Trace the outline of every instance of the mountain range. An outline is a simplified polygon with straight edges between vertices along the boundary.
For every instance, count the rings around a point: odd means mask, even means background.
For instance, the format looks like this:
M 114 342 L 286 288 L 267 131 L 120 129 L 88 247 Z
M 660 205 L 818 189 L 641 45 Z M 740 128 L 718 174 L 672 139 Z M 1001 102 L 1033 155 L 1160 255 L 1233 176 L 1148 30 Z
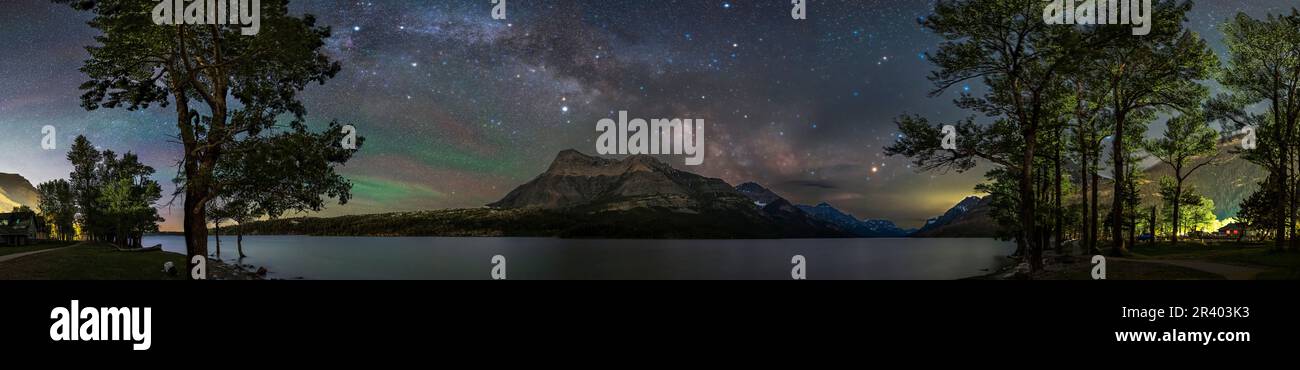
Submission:
M 903 237 L 911 235 L 917 229 L 901 229 L 890 220 L 861 220 L 837 209 L 824 202 L 814 206 L 801 205 L 797 207 L 807 214 L 815 218 L 835 225 L 859 237 Z
M 815 206 L 797 205 L 758 183 L 749 182 L 733 187 L 722 180 L 675 169 L 651 156 L 634 155 L 618 160 L 589 156 L 572 149 L 560 152 L 546 171 L 482 209 L 463 209 L 346 216 L 330 218 L 301 217 L 257 222 L 242 226 L 247 234 L 353 235 L 538 236 L 631 238 L 780 238 L 948 236 L 991 236 L 992 229 L 984 229 L 987 204 L 976 197 L 968 198 L 941 216 L 930 220 L 921 230 L 900 228 L 889 220 L 861 220 L 824 202 Z M 23 176 L 0 173 L 0 212 L 22 205 L 37 208 L 38 192 Z
M 244 226 L 251 234 L 376 235 L 538 236 L 638 238 L 798 238 L 825 237 L 994 237 L 998 228 L 989 215 L 991 198 L 974 196 L 963 199 L 942 215 L 928 220 L 920 229 L 902 229 L 889 220 L 861 220 L 824 202 L 815 206 L 797 205 L 758 183 L 747 182 L 734 187 L 722 180 L 679 170 L 651 156 L 633 155 L 618 160 L 589 156 L 572 149 L 560 152 L 546 171 L 484 208 L 346 216 L 327 219 L 309 217 L 264 221 Z M 1254 191 L 1267 172 L 1233 153 L 1234 142 L 1225 142 L 1220 149 L 1220 165 L 1204 167 L 1187 181 L 1187 185 L 1215 200 L 1215 213 L 1221 218 L 1235 216 L 1240 202 Z M 19 206 L 38 207 L 37 189 L 21 175 L 0 173 L 0 212 Z M 1171 174 L 1168 165 L 1158 164 L 1147 168 L 1141 186 L 1145 203 L 1156 203 L 1158 178 Z M 1100 191 L 1103 204 L 1108 206 L 1111 186 L 1103 179 Z
M 1220 143 L 1216 160 L 1217 164 L 1203 167 L 1187 179 L 1185 187 L 1211 199 L 1215 202 L 1214 214 L 1220 219 L 1235 217 L 1242 201 L 1258 189 L 1258 185 L 1267 175 L 1266 170 L 1242 157 L 1235 149 L 1240 148 L 1240 137 Z M 941 216 L 928 220 L 926 225 L 910 236 L 917 237 L 994 237 L 998 227 L 989 215 L 989 198 L 968 197 Z M 1157 163 L 1143 169 L 1143 175 L 1138 182 L 1144 207 L 1160 203 L 1159 186 L 1160 178 L 1173 175 L 1172 168 L 1168 164 Z M 1111 204 L 1113 184 L 1108 178 L 1100 181 L 1099 196 L 1101 200 L 1101 217 L 1105 217 Z M 1072 181 L 1078 182 L 1077 167 L 1067 171 L 1074 176 Z
M 15 174 L 0 173 L 0 213 L 11 211 L 14 207 L 25 206 L 33 209 L 37 209 L 39 197 L 36 188 L 25 178 L 19 175 Z
M 307 217 L 256 222 L 241 227 L 245 234 L 465 236 L 548 236 L 590 238 L 813 238 L 840 237 L 901 237 L 912 233 L 884 220 L 860 220 L 825 203 L 814 206 L 796 205 L 767 188 L 753 182 L 734 187 L 722 180 L 679 170 L 651 156 L 635 155 L 617 159 L 589 156 L 575 150 L 566 150 L 559 153 L 545 172 L 511 191 L 499 200 L 479 209 L 461 209 L 320 218 Z M 227 227 L 224 232 L 233 232 L 236 227 Z
M 924 226 L 910 236 L 917 237 L 996 237 L 998 226 L 989 214 L 991 210 L 991 197 L 987 196 L 983 197 L 970 196 L 961 201 L 942 215 L 928 220 Z
M 565 233 L 578 236 L 666 237 L 847 237 L 852 235 L 829 224 L 812 218 L 775 194 L 763 194 L 763 206 L 752 196 L 720 180 L 678 170 L 652 156 L 634 155 L 618 160 L 589 156 L 574 150 L 566 150 L 559 153 L 547 171 L 510 192 L 501 200 L 487 205 L 494 209 L 539 209 L 567 214 L 572 218 L 585 220 Z

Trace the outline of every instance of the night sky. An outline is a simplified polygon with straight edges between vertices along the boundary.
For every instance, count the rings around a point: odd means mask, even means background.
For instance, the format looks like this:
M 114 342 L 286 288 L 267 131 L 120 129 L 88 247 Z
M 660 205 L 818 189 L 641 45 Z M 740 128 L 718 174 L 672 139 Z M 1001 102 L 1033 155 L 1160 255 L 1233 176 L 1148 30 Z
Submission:
M 967 115 L 950 104 L 962 89 L 980 92 L 977 82 L 929 99 L 927 52 L 933 52 L 939 40 L 916 23 L 932 9 L 933 1 L 810 1 L 808 20 L 791 20 L 788 0 L 509 1 L 507 21 L 490 19 L 491 1 L 296 1 L 293 10 L 314 14 L 334 31 L 327 53 L 344 64 L 341 74 L 323 86 L 311 85 L 302 96 L 316 125 L 335 119 L 354 124 L 367 139 L 365 148 L 341 171 L 355 183 L 353 203 L 330 207 L 323 215 L 351 214 L 483 206 L 542 172 L 560 150 L 571 148 L 595 155 L 596 122 L 626 109 L 633 118 L 701 118 L 705 120 L 705 165 L 686 168 L 680 156 L 663 158 L 673 166 L 736 184 L 754 180 L 801 204 L 828 202 L 861 218 L 886 218 L 914 228 L 971 194 L 983 170 L 962 174 L 916 173 L 904 158 L 884 158 L 882 149 L 895 135 L 893 118 L 906 112 L 946 121 Z M 71 169 L 63 156 L 73 137 L 83 133 L 102 148 L 135 152 L 159 171 L 158 181 L 169 185 L 179 153 L 173 111 L 157 108 L 143 112 L 108 110 L 88 112 L 79 107 L 80 67 L 95 31 L 84 24 L 89 15 L 40 0 L 9 0 L 0 14 L 0 149 L 0 172 L 21 174 L 36 183 L 67 176 Z M 1258 16 L 1290 10 L 1295 0 L 1199 1 L 1189 21 L 1222 54 L 1217 25 L 1239 10 Z M 59 129 L 59 149 L 40 151 L 40 130 L 47 124 Z M 161 206 L 165 231 L 179 228 L 179 199 L 174 207 Z

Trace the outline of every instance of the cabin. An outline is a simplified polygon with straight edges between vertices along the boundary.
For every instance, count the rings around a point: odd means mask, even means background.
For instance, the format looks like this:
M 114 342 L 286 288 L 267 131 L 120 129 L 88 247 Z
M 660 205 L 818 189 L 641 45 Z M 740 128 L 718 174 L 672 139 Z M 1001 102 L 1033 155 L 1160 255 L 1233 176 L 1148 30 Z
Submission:
M 1237 222 L 1226 225 L 1218 230 L 1218 235 L 1226 237 L 1239 238 L 1246 232 L 1245 224 L 1241 222 Z
M 31 244 L 38 240 L 47 239 L 48 235 L 45 230 L 44 220 L 33 212 L 14 212 L 12 213 L 0 213 L 0 246 L 18 246 Z

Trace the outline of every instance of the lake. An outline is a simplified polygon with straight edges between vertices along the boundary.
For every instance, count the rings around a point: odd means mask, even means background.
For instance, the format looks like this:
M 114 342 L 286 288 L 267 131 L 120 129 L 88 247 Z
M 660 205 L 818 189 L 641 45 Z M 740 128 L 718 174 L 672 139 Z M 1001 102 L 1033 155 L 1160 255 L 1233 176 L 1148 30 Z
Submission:
M 808 279 L 936 280 L 965 278 L 985 274 L 1008 263 L 1007 256 L 1014 252 L 1014 243 L 987 239 L 797 239 L 775 240 L 601 240 L 538 238 L 349 237 L 245 236 L 243 263 L 268 268 L 271 278 L 286 279 L 369 280 L 490 279 L 493 255 L 506 256 L 507 277 L 512 280 L 551 279 L 693 279 L 778 280 L 791 279 L 792 256 L 805 256 Z M 146 246 L 161 244 L 164 250 L 184 254 L 185 248 L 182 236 L 150 236 L 143 239 Z M 235 237 L 222 237 L 222 260 L 237 262 Z M 210 253 L 215 251 L 215 241 L 209 240 Z

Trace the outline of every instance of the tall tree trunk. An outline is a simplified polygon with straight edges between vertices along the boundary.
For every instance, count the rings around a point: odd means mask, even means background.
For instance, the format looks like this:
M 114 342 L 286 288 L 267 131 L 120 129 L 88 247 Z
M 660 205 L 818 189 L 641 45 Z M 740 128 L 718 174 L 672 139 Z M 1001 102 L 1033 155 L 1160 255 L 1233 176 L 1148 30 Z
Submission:
M 1135 217 L 1127 221 L 1130 221 L 1127 223 L 1129 231 L 1129 241 L 1128 245 L 1132 246 L 1136 246 L 1136 238 L 1137 234 L 1136 233 L 1137 229 L 1136 228 L 1137 224 L 1136 219 L 1136 214 Z
M 1279 251 L 1284 249 L 1285 245 L 1287 217 L 1287 210 L 1283 207 L 1276 207 L 1275 212 L 1275 216 L 1277 221 L 1274 248 Z M 1284 203 L 1288 202 L 1287 195 L 1288 191 L 1286 186 L 1289 176 L 1286 166 L 1279 167 L 1280 173 L 1275 185 L 1280 202 Z M 1284 153 L 1286 152 L 1285 145 L 1281 145 L 1280 150 Z
M 216 257 L 220 258 L 221 254 L 221 231 L 220 227 L 221 223 L 219 219 L 214 222 L 215 226 L 215 231 L 214 235 L 215 243 L 215 252 Z
M 196 259 L 207 259 L 206 199 L 208 195 L 207 188 L 194 182 L 199 181 L 200 169 L 196 158 L 199 145 L 196 137 L 188 104 L 189 100 L 189 89 L 182 81 L 172 81 L 172 96 L 176 99 L 175 108 L 177 112 L 177 123 L 185 152 L 183 164 L 183 170 L 187 180 L 185 188 L 183 223 L 183 228 L 186 244 L 186 260 L 188 271 L 184 276 L 192 278 L 192 273 L 197 266 Z M 177 27 L 178 31 L 183 35 L 183 27 Z M 171 73 L 177 73 L 174 69 Z
M 1063 143 L 1059 129 L 1057 132 L 1058 141 L 1057 139 L 1056 151 L 1054 161 L 1054 183 L 1055 187 L 1054 202 L 1054 229 L 1055 249 L 1058 254 L 1064 254 L 1063 233 L 1062 187 L 1061 154 Z
M 1153 245 L 1156 241 L 1156 230 L 1157 218 L 1158 206 L 1152 206 L 1149 221 L 1149 227 L 1150 231 L 1151 239 L 1149 244 Z
M 1088 153 L 1089 149 L 1084 145 L 1088 139 L 1081 134 L 1081 154 L 1080 169 L 1081 222 L 1079 247 L 1081 254 L 1086 255 L 1090 252 L 1088 249 L 1091 245 L 1091 236 L 1090 231 L 1092 227 L 1089 215 L 1090 204 L 1089 195 L 1089 179 L 1088 172 L 1089 162 Z
M 1182 180 L 1177 180 L 1174 197 L 1172 204 L 1172 222 L 1173 232 L 1171 237 L 1171 241 L 1174 246 L 1178 245 L 1181 222 L 1180 223 L 1181 215 L 1181 206 L 1182 184 Z
M 187 184 L 185 202 L 184 227 L 187 251 L 187 262 L 191 272 L 196 266 L 195 257 L 207 258 L 207 241 L 208 233 L 206 225 L 206 203 L 199 201 L 207 197 L 206 192 L 191 184 Z
M 1291 194 L 1287 198 L 1291 200 L 1287 212 L 1287 216 L 1291 218 L 1291 222 L 1287 222 L 1287 226 L 1291 226 L 1291 238 L 1288 247 L 1292 251 L 1296 251 L 1296 247 L 1300 247 L 1297 243 L 1300 243 L 1300 238 L 1296 238 L 1296 201 L 1300 201 L 1300 180 L 1292 180 Z M 1295 157 L 1295 151 L 1288 151 L 1292 157 Z M 1300 169 L 1291 169 L 1291 173 L 1296 173 L 1296 170 L 1300 170 Z M 1295 136 L 1288 136 L 1288 138 L 1295 138 Z
M 1092 201 L 1089 219 L 1090 229 L 1089 231 L 1090 235 L 1089 239 L 1090 243 L 1088 253 L 1090 254 L 1099 252 L 1098 243 L 1100 235 L 1099 214 L 1100 201 L 1099 194 L 1100 182 L 1100 177 L 1098 173 L 1100 159 L 1100 149 L 1091 158 L 1092 163 L 1089 170 L 1091 181 L 1091 193 Z M 1093 143 L 1097 142 L 1094 137 Z
M 242 250 L 242 242 L 243 236 L 242 223 L 240 223 L 237 230 L 237 245 L 238 255 L 241 259 L 247 257 Z
M 1125 164 L 1124 137 L 1125 113 L 1121 111 L 1116 114 L 1115 134 L 1112 140 L 1113 144 L 1113 156 L 1114 166 L 1112 170 L 1113 174 L 1114 186 L 1112 210 L 1112 245 L 1111 256 L 1121 256 L 1125 253 L 1125 249 L 1123 232 L 1125 228 L 1123 215 L 1125 188 L 1124 190 Z
M 1034 184 L 1033 169 L 1036 145 L 1036 128 L 1032 123 L 1025 134 L 1026 148 L 1021 162 L 1020 197 L 1020 219 L 1026 235 L 1030 237 L 1029 254 L 1031 272 L 1040 271 L 1042 266 L 1041 253 L 1042 244 L 1038 244 L 1036 221 L 1036 198 Z

